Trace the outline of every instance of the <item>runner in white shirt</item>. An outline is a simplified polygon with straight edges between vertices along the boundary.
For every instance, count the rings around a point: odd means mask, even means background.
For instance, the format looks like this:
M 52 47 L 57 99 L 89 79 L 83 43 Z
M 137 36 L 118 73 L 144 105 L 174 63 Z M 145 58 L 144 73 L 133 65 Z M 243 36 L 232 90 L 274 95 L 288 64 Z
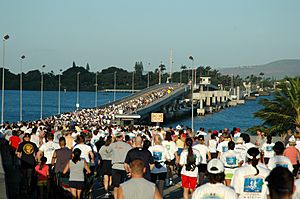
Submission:
M 217 150 L 218 152 L 218 158 L 220 159 L 222 153 L 226 152 L 227 150 L 228 152 L 228 142 L 231 140 L 230 137 L 229 137 L 225 135 L 227 137 L 224 137 L 224 140 L 218 144 Z
M 236 143 L 234 151 L 238 152 L 241 156 L 243 158 L 244 164 L 246 160 L 247 149 L 244 145 L 244 142 L 242 137 L 238 137 L 236 141 Z
M 276 142 L 273 148 L 274 152 L 275 152 L 275 156 L 271 158 L 270 159 L 267 166 L 270 170 L 274 169 L 276 167 L 283 167 L 288 168 L 292 173 L 293 171 L 293 166 L 289 158 L 288 158 L 283 155 L 284 151 L 285 148 L 283 143 L 279 141 L 277 142 Z
M 79 144 L 75 145 L 74 149 L 77 148 L 79 148 L 81 151 L 81 155 L 80 157 L 84 159 L 85 159 L 88 164 L 90 163 L 94 164 L 94 154 L 92 150 L 91 146 L 89 146 L 84 143 L 85 141 L 85 137 L 82 135 L 81 134 L 78 138 L 78 143 Z
M 258 147 L 249 141 L 251 141 L 251 140 L 250 136 L 247 134 L 243 134 L 244 145 L 247 149 L 247 150 L 253 147 Z
M 36 156 L 40 158 L 44 155 L 47 159 L 47 160 L 46 164 L 49 165 L 51 164 L 53 154 L 55 150 L 60 148 L 60 146 L 56 143 L 53 142 L 53 139 L 54 137 L 52 133 L 51 133 L 47 135 L 48 142 L 44 143 L 39 149 L 38 156 Z
M 224 172 L 224 167 L 221 161 L 217 159 L 212 159 L 208 164 L 207 170 L 208 174 L 208 180 L 209 182 L 197 188 L 193 194 L 192 199 L 237 199 L 237 196 L 233 189 L 227 187 L 223 184 L 225 175 Z
M 270 174 L 267 178 L 266 181 L 268 182 L 268 186 L 270 195 L 270 199 L 292 199 L 293 195 L 293 193 L 295 190 L 294 177 L 292 173 L 286 168 L 281 167 L 277 167 L 272 170 Z
M 182 185 L 184 191 L 183 192 L 183 199 L 188 199 L 189 191 L 192 193 L 195 189 L 197 185 L 198 168 L 197 166 L 201 161 L 202 158 L 199 151 L 194 148 L 192 148 L 193 141 L 191 138 L 187 138 L 185 142 L 188 148 L 182 151 L 180 158 L 180 162 L 179 162 L 182 167 L 181 173 Z
M 217 141 L 216 136 L 215 134 L 211 134 L 211 139 L 208 140 L 208 145 L 209 151 L 211 155 L 211 158 L 217 158 Z
M 203 135 L 199 135 L 197 138 L 199 144 L 194 145 L 193 148 L 199 151 L 202 158 L 198 167 L 199 176 L 198 184 L 202 185 L 204 182 L 205 172 L 206 174 L 207 168 L 207 161 L 206 156 L 208 156 L 208 160 L 212 159 L 211 158 L 210 152 L 208 147 L 205 144 L 205 140 Z
M 267 141 L 264 143 L 263 144 L 261 148 L 261 150 L 263 153 L 264 159 L 264 163 L 267 164 L 268 164 L 270 158 L 274 157 L 274 153 L 273 148 L 275 144 L 273 143 L 272 142 L 272 136 L 270 135 L 267 136 Z
M 173 185 L 173 173 L 175 169 L 175 165 L 177 164 L 179 159 L 177 154 L 178 148 L 176 144 L 172 139 L 172 136 L 170 131 L 166 132 L 165 140 L 162 143 L 163 146 L 166 147 L 169 153 L 171 162 L 167 162 L 167 173 L 166 186 L 170 186 Z
M 150 151 L 153 157 L 155 162 L 155 166 L 151 172 L 151 180 L 154 184 L 158 179 L 158 184 L 157 186 L 161 195 L 163 195 L 164 182 L 167 176 L 167 172 L 166 161 L 170 161 L 170 156 L 168 150 L 161 144 L 162 142 L 161 136 L 158 134 L 157 133 L 154 137 L 154 145 L 150 147 L 149 146 L 149 151 Z
M 254 148 L 250 148 L 247 152 L 247 164 L 244 166 L 237 169 L 234 174 L 231 183 L 231 185 L 240 198 L 267 199 L 268 191 L 268 189 L 265 180 L 267 176 L 268 176 L 270 171 L 261 167 L 257 167 L 260 157 L 260 153 L 258 149 L 259 148 L 252 147 Z
M 225 180 L 226 186 L 230 186 L 231 180 L 236 169 L 243 164 L 243 159 L 239 153 L 235 151 L 234 152 L 235 144 L 232 140 L 228 144 L 228 151 L 227 151 L 223 153 L 222 154 L 220 159 L 224 165 L 225 169 Z

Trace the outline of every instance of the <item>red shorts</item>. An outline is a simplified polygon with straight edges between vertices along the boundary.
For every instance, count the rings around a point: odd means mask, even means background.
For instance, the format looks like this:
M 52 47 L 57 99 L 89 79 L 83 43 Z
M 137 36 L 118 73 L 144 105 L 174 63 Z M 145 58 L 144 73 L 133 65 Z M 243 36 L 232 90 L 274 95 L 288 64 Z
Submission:
M 192 177 L 186 176 L 181 174 L 182 186 L 184 188 L 188 188 L 194 190 L 195 190 L 197 183 L 197 177 Z

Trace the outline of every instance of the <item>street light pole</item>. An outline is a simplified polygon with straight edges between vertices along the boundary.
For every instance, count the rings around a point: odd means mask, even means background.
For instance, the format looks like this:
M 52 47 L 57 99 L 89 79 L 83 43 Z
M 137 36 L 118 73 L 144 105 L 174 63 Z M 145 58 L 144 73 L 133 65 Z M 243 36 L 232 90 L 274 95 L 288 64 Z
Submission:
M 60 69 L 59 77 L 59 81 L 58 85 L 59 83 L 58 88 L 58 114 L 62 113 L 61 112 L 61 75 L 62 69 Z
M 80 72 L 77 72 L 77 95 L 76 108 L 78 110 L 80 105 L 79 104 L 79 78 Z
M 97 79 L 98 72 L 96 70 L 95 79 L 95 107 L 97 107 L 97 102 L 98 98 L 97 94 L 98 90 L 98 80 L 97 82 L 98 77 Z
M 23 61 L 25 58 L 25 57 L 23 54 L 20 59 L 20 71 L 21 69 L 20 76 L 20 123 L 23 119 L 22 118 L 22 111 L 23 113 L 22 108 L 22 101 L 23 95 L 22 97 L 23 93 L 22 95 L 23 89 L 23 82 L 22 78 L 23 68 L 22 70 L 23 66 Z
M 43 80 L 44 82 L 43 77 L 43 68 L 45 68 L 45 65 L 43 65 L 41 71 L 42 69 L 41 74 L 41 100 L 40 115 L 40 120 L 42 120 L 43 116 L 43 84 L 44 84 Z
M 135 71 L 133 71 L 132 78 L 132 95 L 134 92 L 134 79 Z
M 115 102 L 116 98 L 116 81 L 117 75 L 116 77 L 117 71 L 115 71 L 114 74 L 114 94 L 113 98 L 114 97 L 113 99 Z
M 192 77 L 191 86 L 192 84 L 191 89 L 192 94 L 191 96 L 192 100 L 191 101 L 191 109 L 192 107 L 191 113 L 192 111 L 191 116 L 191 128 L 193 133 L 194 131 L 194 109 L 193 104 L 194 94 L 193 89 L 194 91 L 194 83 L 193 85 L 194 81 L 194 69 L 193 67 L 192 69 Z M 194 68 L 194 58 L 191 56 L 189 56 L 189 59 L 192 61 L 193 65 Z
M 148 71 L 148 79 L 147 88 L 151 87 L 150 86 L 150 71 Z
M 2 96 L 1 111 L 1 124 L 5 123 L 4 122 L 4 91 L 5 85 L 4 87 L 5 81 L 4 82 L 5 76 L 5 41 L 9 39 L 9 35 L 5 35 L 3 38 L 3 63 L 2 68 L 3 66 L 2 71 Z

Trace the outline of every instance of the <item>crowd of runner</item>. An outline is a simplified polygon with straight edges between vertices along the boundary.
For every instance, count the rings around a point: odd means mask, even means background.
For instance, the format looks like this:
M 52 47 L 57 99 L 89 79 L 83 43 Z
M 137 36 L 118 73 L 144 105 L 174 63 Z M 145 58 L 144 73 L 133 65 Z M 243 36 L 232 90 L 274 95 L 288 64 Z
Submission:
M 51 118 L 41 121 L 25 123 L 5 124 L 1 130 L 1 137 L 9 142 L 13 165 L 21 170 L 21 192 L 28 194 L 36 193 L 39 198 L 63 198 L 67 197 L 80 198 L 84 189 L 85 193 L 91 193 L 93 182 L 97 180 L 104 187 L 105 193 L 102 198 L 162 198 L 165 189 L 179 182 L 183 189 L 183 198 L 251 198 L 300 198 L 300 182 L 298 178 L 300 155 L 300 131 L 298 126 L 294 132 L 289 130 L 281 140 L 274 142 L 270 136 L 265 137 L 264 132 L 258 130 L 253 142 L 248 134 L 242 133 L 239 128 L 208 131 L 202 128 L 194 132 L 189 128 L 178 127 L 165 129 L 157 127 L 140 127 L 133 126 L 127 127 L 112 125 L 94 120 L 92 111 L 86 110 L 66 117 L 75 121 Z

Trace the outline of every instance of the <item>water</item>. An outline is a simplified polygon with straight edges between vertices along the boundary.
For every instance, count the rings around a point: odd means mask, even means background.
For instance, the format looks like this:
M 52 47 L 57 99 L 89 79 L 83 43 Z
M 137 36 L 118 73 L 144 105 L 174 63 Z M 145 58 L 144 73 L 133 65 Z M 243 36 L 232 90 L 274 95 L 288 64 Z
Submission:
M 248 101 L 243 105 L 239 105 L 235 107 L 232 107 L 224 109 L 219 112 L 214 113 L 203 116 L 194 117 L 194 129 L 198 131 L 200 127 L 207 129 L 217 130 L 227 128 L 231 129 L 234 127 L 239 127 L 242 131 L 253 126 L 262 124 L 262 121 L 259 119 L 254 117 L 253 113 L 257 111 L 263 107 L 258 103 L 260 99 L 265 98 L 269 99 L 273 96 L 264 96 L 262 97 L 258 97 L 256 101 Z M 175 127 L 178 124 L 191 127 L 191 117 L 183 120 L 171 123 L 167 126 L 171 126 Z
M 23 120 L 26 121 L 32 120 L 36 120 L 40 118 L 40 91 L 23 91 Z M 15 90 L 6 90 L 5 92 L 4 121 L 14 122 L 19 121 L 20 115 L 20 95 L 19 91 Z M 43 117 L 54 115 L 58 113 L 58 91 L 44 91 L 43 94 L 44 95 L 43 102 Z M 65 92 L 61 91 L 61 113 L 65 112 L 76 111 L 76 101 L 77 97 L 76 92 Z M 95 92 L 80 92 L 79 99 L 80 108 L 86 108 L 95 106 Z M 113 93 L 98 92 L 98 106 L 108 103 L 113 101 Z M 116 93 L 116 100 L 127 96 L 132 93 Z
M 224 109 L 219 112 L 199 117 L 194 117 L 194 129 L 197 130 L 201 127 L 208 129 L 222 129 L 226 127 L 231 129 L 234 127 L 239 127 L 243 130 L 262 123 L 260 119 L 254 117 L 252 114 L 262 107 L 257 102 L 263 97 L 259 97 L 256 101 L 248 101 L 243 105 L 237 105 L 239 106 Z M 36 120 L 40 118 L 40 91 L 23 91 L 23 121 Z M 4 121 L 14 122 L 19 121 L 19 91 L 13 90 L 5 91 L 5 104 Z M 45 117 L 57 114 L 58 110 L 58 91 L 44 91 L 43 117 Z M 76 111 L 76 92 L 70 92 L 61 92 L 61 113 L 65 112 Z M 95 92 L 80 92 L 79 103 L 80 101 L 80 108 L 95 107 Z M 113 101 L 113 93 L 98 92 L 98 105 L 102 105 L 107 103 Z M 166 127 L 170 126 L 174 127 L 179 124 L 186 126 L 191 126 L 191 117 L 165 125 Z M 130 95 L 132 93 L 116 93 L 116 100 Z M 267 96 L 266 98 L 271 98 L 271 96 Z

